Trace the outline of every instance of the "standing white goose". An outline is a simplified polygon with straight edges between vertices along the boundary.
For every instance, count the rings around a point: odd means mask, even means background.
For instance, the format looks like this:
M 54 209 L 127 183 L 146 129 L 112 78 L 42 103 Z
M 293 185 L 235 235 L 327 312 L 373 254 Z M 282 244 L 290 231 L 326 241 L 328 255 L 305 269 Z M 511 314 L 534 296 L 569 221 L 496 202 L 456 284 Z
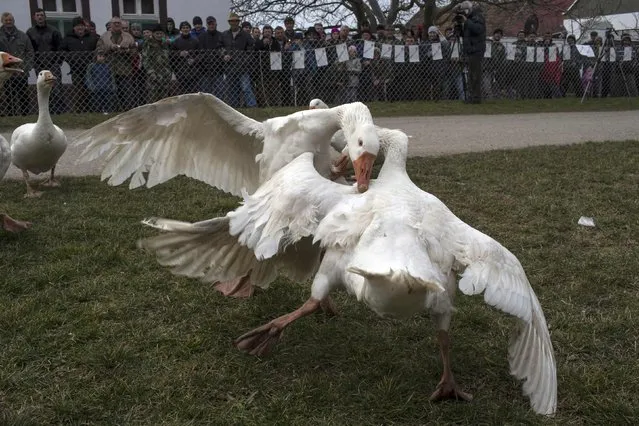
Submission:
M 21 66 L 23 60 L 0 50 L 0 89 L 2 89 L 4 82 L 10 78 L 12 73 L 23 73 Z M 1 181 L 11 164 L 11 152 L 9 142 L 0 134 L 0 179 Z M 6 213 L 0 212 L 0 217 L 2 220 L 1 226 L 5 231 L 15 233 L 25 230 L 31 226 L 31 223 L 14 220 Z
M 14 130 L 11 140 L 12 163 L 22 171 L 27 189 L 26 197 L 39 197 L 43 193 L 33 190 L 29 183 L 29 172 L 37 174 L 50 171 L 50 177 L 40 185 L 44 186 L 56 187 L 61 185 L 55 178 L 55 172 L 56 164 L 67 148 L 67 139 L 63 131 L 53 123 L 49 110 L 49 99 L 51 90 L 57 79 L 49 70 L 42 70 L 38 75 L 36 84 L 39 113 L 36 123 L 27 123 Z
M 361 172 L 357 174 L 358 187 L 364 192 L 367 188 L 374 161 L 379 149 L 379 143 L 370 112 L 364 104 L 357 102 L 328 109 L 310 111 L 306 110 L 260 122 L 243 115 L 213 95 L 197 93 L 167 98 L 123 113 L 79 135 L 74 143 L 86 146 L 78 161 L 90 161 L 106 155 L 102 176 L 111 185 L 119 185 L 131 176 L 129 188 L 152 187 L 179 175 L 187 175 L 239 197 L 242 187 L 252 192 L 282 167 L 303 152 L 315 152 L 313 167 L 322 175 L 338 177 L 340 170 L 332 168 L 329 140 L 336 131 L 342 129 L 346 138 L 349 155 Z M 258 262 L 251 253 L 226 232 L 221 232 L 223 239 L 213 239 L 212 235 L 228 224 L 210 228 L 205 221 L 190 225 L 184 222 L 151 220 L 146 223 L 169 232 L 146 241 L 146 248 L 156 250 L 160 264 L 173 266 L 174 273 L 213 282 L 223 294 L 238 297 L 251 296 L 255 284 L 265 287 L 276 278 L 280 267 L 296 277 L 311 276 L 319 263 L 320 249 L 311 245 L 310 238 L 271 262 Z M 228 271 L 223 280 L 207 267 L 221 257 L 235 260 L 237 276 Z M 307 254 L 301 263 L 298 255 L 301 251 Z
M 426 309 L 431 312 L 437 331 L 443 365 L 442 379 L 430 399 L 435 400 L 446 398 L 469 400 L 473 397 L 462 391 L 455 381 L 451 368 L 449 330 L 453 309 L 453 300 L 457 286 L 466 295 L 484 294 L 485 302 L 519 319 L 519 333 L 510 344 L 508 356 L 512 375 L 524 380 L 523 393 L 529 397 L 535 413 L 551 415 L 556 411 L 557 393 L 556 369 L 553 349 L 543 311 L 518 259 L 498 242 L 461 221 L 437 198 L 415 186 L 406 172 L 407 136 L 400 131 L 388 130 L 385 136 L 378 131 L 386 158 L 378 177 L 365 194 L 357 194 L 351 189 L 326 180 L 311 169 L 313 153 L 305 153 L 283 168 L 251 195 L 245 194 L 243 206 L 230 213 L 230 232 L 255 252 L 257 259 L 268 259 L 293 242 L 313 234 L 326 252 L 313 282 L 310 298 L 302 307 L 236 339 L 237 348 L 259 356 L 270 350 L 286 327 L 296 320 L 318 310 L 334 288 L 343 287 L 381 316 L 405 317 Z M 456 275 L 462 273 L 462 279 L 457 284 Z

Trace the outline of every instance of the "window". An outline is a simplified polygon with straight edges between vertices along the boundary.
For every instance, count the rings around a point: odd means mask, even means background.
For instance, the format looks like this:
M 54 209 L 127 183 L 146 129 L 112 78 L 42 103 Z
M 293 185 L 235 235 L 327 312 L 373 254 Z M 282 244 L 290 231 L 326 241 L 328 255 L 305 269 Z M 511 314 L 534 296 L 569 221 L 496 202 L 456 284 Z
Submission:
M 144 18 L 156 21 L 159 19 L 159 0 L 120 0 L 120 9 L 122 12 L 122 18 L 127 20 L 132 18 L 136 19 Z
M 38 6 L 45 10 L 47 19 L 47 24 L 57 28 L 63 36 L 72 31 L 72 20 L 76 17 L 81 15 L 81 0 L 38 0 Z

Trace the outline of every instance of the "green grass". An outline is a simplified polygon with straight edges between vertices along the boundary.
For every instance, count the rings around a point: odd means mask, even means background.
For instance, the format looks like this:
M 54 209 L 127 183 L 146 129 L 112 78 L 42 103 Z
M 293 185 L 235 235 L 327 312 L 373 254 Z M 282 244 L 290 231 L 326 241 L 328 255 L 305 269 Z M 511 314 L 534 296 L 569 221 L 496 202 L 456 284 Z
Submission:
M 410 174 L 419 185 L 440 197 L 459 217 L 503 243 L 519 257 L 540 300 L 550 326 L 558 363 L 559 401 L 557 418 L 549 422 L 531 413 L 519 383 L 508 374 L 507 346 L 512 320 L 484 305 L 482 297 L 458 296 L 453 325 L 453 366 L 459 383 L 476 397 L 472 403 L 428 403 L 441 372 L 434 332 L 426 313 L 406 321 L 383 320 L 341 292 L 335 298 L 341 316 L 329 318 L 320 313 L 293 324 L 272 354 L 259 360 L 233 348 L 233 338 L 298 306 L 308 297 L 309 286 L 283 281 L 247 300 L 225 299 L 206 284 L 174 276 L 155 263 L 154 257 L 135 248 L 136 239 L 154 233 L 138 224 L 143 217 L 155 215 L 185 220 L 198 220 L 222 214 L 235 206 L 237 200 L 183 177 L 150 190 L 108 186 L 94 178 L 64 178 L 62 188 L 47 191 L 41 200 L 22 200 L 23 183 L 12 181 L 2 183 L 2 206 L 15 218 L 33 220 L 34 228 L 18 236 L 0 235 L 0 425 L 78 424 L 365 425 L 372 424 L 552 424 L 571 425 L 631 424 L 639 411 L 639 288 L 638 141 L 526 149 L 409 160 Z M 576 224 L 581 215 L 594 216 L 597 228 L 585 228 Z
M 488 101 L 481 105 L 467 105 L 459 101 L 444 101 L 440 102 L 424 101 L 391 103 L 387 102 L 373 102 L 368 104 L 374 117 L 432 116 L 470 114 L 494 114 L 587 111 L 610 111 L 633 110 L 639 109 L 639 98 L 616 98 L 588 99 L 581 105 L 581 98 L 571 98 L 527 100 L 518 101 L 504 100 L 496 100 Z M 54 117 L 55 123 L 63 128 L 89 128 L 102 122 L 113 116 L 101 114 L 62 114 Z M 245 109 L 240 110 L 254 119 L 263 120 L 273 117 L 289 114 L 304 108 L 300 107 Z M 28 117 L 2 117 L 0 124 L 0 131 L 8 132 L 22 124 L 36 121 L 36 115 Z

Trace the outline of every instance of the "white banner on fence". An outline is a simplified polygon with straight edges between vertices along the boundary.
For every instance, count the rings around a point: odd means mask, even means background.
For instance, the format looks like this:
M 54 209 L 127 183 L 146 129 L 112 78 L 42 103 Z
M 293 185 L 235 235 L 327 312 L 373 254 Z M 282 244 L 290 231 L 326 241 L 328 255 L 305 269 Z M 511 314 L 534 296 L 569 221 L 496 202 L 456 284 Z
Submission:
M 589 57 L 593 57 L 595 56 L 591 46 L 587 45 L 578 45 L 576 46 L 580 54 Z
M 381 58 L 387 59 L 391 59 L 392 58 L 393 46 L 394 45 L 388 44 L 382 44 L 381 54 Z
M 526 62 L 534 62 L 535 60 L 535 47 L 531 46 L 527 46 Z
M 541 63 L 543 63 L 545 59 L 544 51 L 544 47 L 538 46 L 536 49 L 536 62 Z
M 435 43 L 431 44 L 431 49 L 432 59 L 435 60 L 442 60 L 443 58 L 442 51 L 442 47 L 441 43 Z
M 632 59 L 632 46 L 625 46 L 624 48 L 624 52 L 623 61 L 631 61 Z
M 550 47 L 549 45 L 548 57 L 548 61 L 551 62 L 556 62 L 557 60 L 557 48 L 555 45 L 551 45 Z
M 409 62 L 420 62 L 419 50 L 419 46 L 415 45 L 410 45 L 408 46 L 409 56 Z
M 373 59 L 374 57 L 374 52 L 375 42 L 367 40 L 364 41 L 363 53 L 363 57 L 369 59 Z
M 337 57 L 338 62 L 344 62 L 349 60 L 349 56 L 347 50 L 346 44 L 342 43 L 335 46 Z
M 609 53 L 610 51 L 610 60 L 611 62 L 615 62 L 616 60 L 616 51 L 614 47 L 611 47 Z
M 460 45 L 456 44 L 453 47 L 451 55 L 451 59 L 459 59 L 459 46 Z
M 571 46 L 567 44 L 566 43 L 563 47 L 563 53 L 562 51 L 563 59 L 566 60 L 570 60 L 571 58 Z
M 395 45 L 394 48 L 394 58 L 395 62 L 400 63 L 406 62 L 405 61 L 405 46 Z
M 295 69 L 302 69 L 304 68 L 305 50 L 301 50 L 297 51 L 293 51 L 292 54 L 292 68 Z
M 318 48 L 316 49 L 315 50 L 315 54 L 316 62 L 319 68 L 320 67 L 327 66 L 328 64 L 326 48 Z
M 486 48 L 484 56 L 486 58 L 491 58 L 492 52 L 492 42 L 490 41 L 486 41 Z
M 514 60 L 515 58 L 516 50 L 516 46 L 513 44 L 506 44 L 506 59 L 509 60 Z
M 270 52 L 270 58 L 271 70 L 282 70 L 282 56 L 281 52 Z

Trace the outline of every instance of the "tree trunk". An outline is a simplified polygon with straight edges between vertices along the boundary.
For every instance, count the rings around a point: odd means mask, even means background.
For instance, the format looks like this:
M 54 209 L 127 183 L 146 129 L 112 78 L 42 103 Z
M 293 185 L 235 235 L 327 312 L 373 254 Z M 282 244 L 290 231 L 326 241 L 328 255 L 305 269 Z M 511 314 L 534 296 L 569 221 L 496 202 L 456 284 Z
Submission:
M 428 28 L 433 25 L 434 25 L 436 9 L 436 2 L 433 0 L 427 1 L 423 9 L 423 20 L 424 32 L 427 33 Z

